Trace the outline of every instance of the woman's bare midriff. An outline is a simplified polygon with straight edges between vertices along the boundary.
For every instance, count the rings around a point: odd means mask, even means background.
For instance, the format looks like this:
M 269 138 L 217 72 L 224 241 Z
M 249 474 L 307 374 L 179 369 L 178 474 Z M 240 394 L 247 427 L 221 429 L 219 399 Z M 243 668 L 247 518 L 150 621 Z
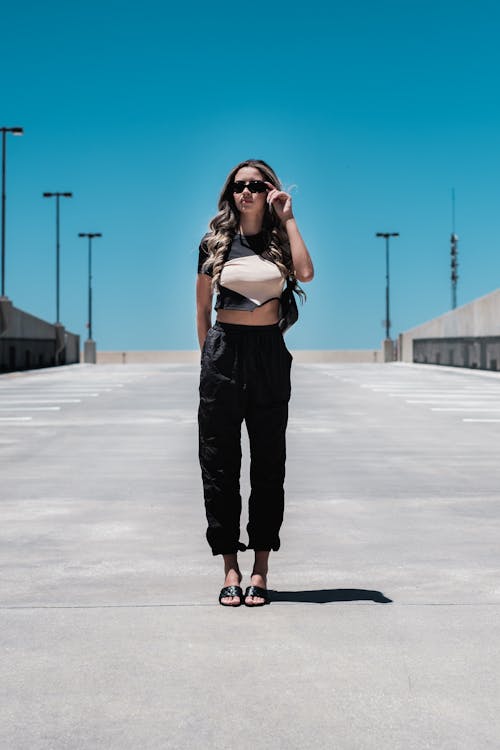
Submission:
M 224 310 L 221 309 L 217 311 L 217 322 L 242 325 L 254 325 L 258 326 L 267 325 L 272 325 L 277 323 L 279 319 L 279 300 L 272 300 L 252 311 Z

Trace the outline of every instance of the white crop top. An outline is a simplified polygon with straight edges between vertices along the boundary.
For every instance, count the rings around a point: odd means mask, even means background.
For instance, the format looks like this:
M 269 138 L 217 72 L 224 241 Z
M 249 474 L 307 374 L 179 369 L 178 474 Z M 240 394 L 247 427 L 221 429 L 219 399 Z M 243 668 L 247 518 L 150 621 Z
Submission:
M 238 233 L 233 240 L 221 273 L 219 283 L 219 291 L 214 309 L 252 310 L 274 299 L 280 299 L 283 291 L 285 282 L 280 270 L 273 261 L 261 257 L 263 252 L 267 249 L 264 233 L 262 232 L 256 235 L 246 236 Z M 211 275 L 211 271 L 205 272 L 201 268 L 208 255 L 206 241 L 209 235 L 205 235 L 200 245 L 199 252 L 198 272 Z

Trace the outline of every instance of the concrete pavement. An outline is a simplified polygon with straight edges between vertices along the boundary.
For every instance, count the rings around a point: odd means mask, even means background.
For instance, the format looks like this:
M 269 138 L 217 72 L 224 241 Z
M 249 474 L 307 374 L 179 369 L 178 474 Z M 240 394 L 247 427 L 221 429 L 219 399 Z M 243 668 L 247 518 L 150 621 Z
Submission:
M 196 413 L 197 367 L 187 364 L 77 366 L 0 377 L 0 498 L 1 610 L 0 748 L 8 750 L 215 748 L 335 748 L 340 750 L 500 748 L 499 501 L 500 375 L 408 365 L 295 364 L 288 439 L 287 508 L 280 552 L 271 556 L 271 607 L 226 609 L 215 603 L 222 580 L 219 562 L 206 547 L 197 454 Z M 244 459 L 242 497 L 248 496 L 248 459 Z M 251 552 L 241 554 L 242 570 L 251 572 Z

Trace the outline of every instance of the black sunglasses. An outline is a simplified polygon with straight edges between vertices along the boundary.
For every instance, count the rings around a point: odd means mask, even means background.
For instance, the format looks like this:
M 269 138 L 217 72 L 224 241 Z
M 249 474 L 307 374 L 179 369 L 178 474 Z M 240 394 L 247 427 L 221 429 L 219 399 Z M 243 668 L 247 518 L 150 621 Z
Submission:
M 234 193 L 242 193 L 246 186 L 251 193 L 262 193 L 267 191 L 268 189 L 266 185 L 263 181 L 259 180 L 253 180 L 248 182 L 242 181 L 238 181 L 234 182 L 232 187 Z

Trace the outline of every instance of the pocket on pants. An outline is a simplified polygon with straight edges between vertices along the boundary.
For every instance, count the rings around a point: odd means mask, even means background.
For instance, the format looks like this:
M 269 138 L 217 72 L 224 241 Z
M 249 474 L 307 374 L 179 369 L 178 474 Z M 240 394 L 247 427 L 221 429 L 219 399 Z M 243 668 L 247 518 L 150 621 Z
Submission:
M 224 332 L 211 328 L 207 334 L 202 352 L 200 380 L 200 394 L 210 397 L 214 397 L 221 387 L 227 386 L 233 381 L 234 359 L 234 353 L 231 347 L 225 339 Z
M 256 385 L 257 399 L 259 403 L 267 405 L 285 403 L 289 401 L 291 392 L 290 374 L 291 370 L 292 356 L 284 344 L 283 338 L 279 332 L 279 338 L 273 338 L 259 353 L 259 371 L 258 381 Z

